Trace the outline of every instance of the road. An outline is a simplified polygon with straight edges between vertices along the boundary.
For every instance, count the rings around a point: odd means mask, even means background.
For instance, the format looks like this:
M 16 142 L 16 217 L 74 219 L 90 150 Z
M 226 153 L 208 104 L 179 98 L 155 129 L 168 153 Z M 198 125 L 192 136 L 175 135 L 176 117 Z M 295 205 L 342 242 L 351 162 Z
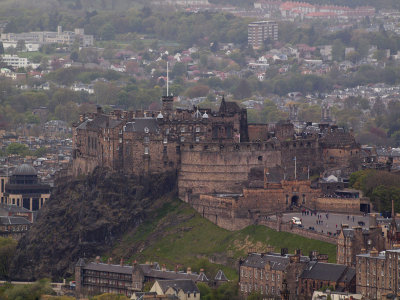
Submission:
M 325 233 L 329 232 L 334 233 L 338 230 L 340 230 L 342 224 L 348 224 L 350 229 L 355 226 L 360 226 L 358 222 L 364 222 L 363 228 L 369 228 L 369 216 L 353 215 L 342 214 L 332 213 L 328 213 L 328 217 L 326 217 L 326 213 L 318 213 L 319 218 L 313 214 L 305 215 L 300 212 L 296 213 L 288 213 L 283 215 L 283 221 L 286 222 L 290 221 L 294 217 L 298 217 L 302 219 L 302 224 L 304 228 L 308 229 L 313 226 L 316 231 Z M 318 220 L 320 224 L 316 224 Z

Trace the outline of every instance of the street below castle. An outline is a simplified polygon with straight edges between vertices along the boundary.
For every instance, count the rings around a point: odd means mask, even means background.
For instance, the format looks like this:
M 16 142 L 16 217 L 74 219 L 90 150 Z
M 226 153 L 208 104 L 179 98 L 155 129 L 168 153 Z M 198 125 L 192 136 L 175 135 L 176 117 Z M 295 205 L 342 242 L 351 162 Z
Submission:
M 312 229 L 318 232 L 336 234 L 340 229 L 342 224 L 347 224 L 351 228 L 356 226 L 360 226 L 364 228 L 369 228 L 369 216 L 340 214 L 334 213 L 319 212 L 316 214 L 309 212 L 309 214 L 299 213 L 288 213 L 283 215 L 283 222 L 289 222 L 293 217 L 297 217 L 301 219 L 303 228 L 308 229 L 314 228 Z

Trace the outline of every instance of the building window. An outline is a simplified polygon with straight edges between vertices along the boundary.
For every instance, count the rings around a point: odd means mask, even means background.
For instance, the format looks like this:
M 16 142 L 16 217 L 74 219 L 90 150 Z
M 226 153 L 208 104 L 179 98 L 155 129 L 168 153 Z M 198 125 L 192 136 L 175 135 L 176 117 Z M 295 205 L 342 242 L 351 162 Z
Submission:
M 200 131 L 200 127 L 198 125 L 196 128 L 196 132 L 199 133 Z
M 144 142 L 147 143 L 149 143 L 149 137 L 147 136 L 144 137 Z
M 145 147 L 144 152 L 145 155 L 148 155 L 149 153 L 149 148 L 147 147 Z
M 181 127 L 180 130 L 181 132 L 185 132 L 185 127 Z
M 196 135 L 195 141 L 198 142 L 200 141 L 200 138 L 197 136 Z
M 165 137 L 163 141 L 163 142 L 165 145 L 168 141 L 167 137 Z
M 181 136 L 180 138 L 180 142 L 184 142 L 185 141 L 185 137 Z

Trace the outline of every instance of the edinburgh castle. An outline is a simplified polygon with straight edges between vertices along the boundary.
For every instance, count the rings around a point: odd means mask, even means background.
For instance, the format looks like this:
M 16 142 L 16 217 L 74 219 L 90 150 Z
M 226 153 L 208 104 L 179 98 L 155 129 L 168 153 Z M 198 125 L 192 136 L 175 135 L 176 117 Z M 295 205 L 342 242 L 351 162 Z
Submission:
M 128 111 L 115 110 L 110 114 L 104 114 L 99 106 L 96 113 L 83 115 L 73 129 L 74 155 L 72 170 L 74 176 L 91 172 L 97 165 L 128 174 L 143 175 L 168 171 L 176 172 L 178 177 L 178 191 L 180 199 L 189 203 L 201 214 L 221 227 L 235 229 L 249 225 L 262 216 L 277 212 L 282 212 L 293 206 L 302 206 L 312 209 L 336 211 L 359 211 L 363 204 L 367 205 L 367 200 L 362 197 L 350 198 L 330 198 L 325 195 L 320 187 L 313 185 L 310 179 L 332 174 L 345 177 L 359 168 L 361 157 L 360 145 L 356 141 L 351 133 L 330 123 L 329 109 L 323 108 L 321 124 L 317 124 L 282 121 L 275 124 L 249 124 L 247 120 L 247 111 L 234 102 L 228 102 L 223 99 L 218 111 L 196 108 L 192 110 L 173 108 L 173 97 L 166 96 L 162 98 L 162 108 L 161 112 L 143 111 Z M 296 113 L 291 106 L 291 116 Z

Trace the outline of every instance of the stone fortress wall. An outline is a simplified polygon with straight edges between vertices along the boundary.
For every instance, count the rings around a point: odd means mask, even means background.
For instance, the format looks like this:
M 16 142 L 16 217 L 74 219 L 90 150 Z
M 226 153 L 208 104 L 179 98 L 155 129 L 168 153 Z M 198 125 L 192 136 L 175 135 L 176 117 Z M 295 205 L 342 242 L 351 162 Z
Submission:
M 163 108 L 161 112 L 129 112 L 115 111 L 110 114 L 105 114 L 99 109 L 97 113 L 82 117 L 73 129 L 74 151 L 74 158 L 71 171 L 75 176 L 89 173 L 98 165 L 129 174 L 141 175 L 174 170 L 178 173 L 178 192 L 180 199 L 189 203 L 202 215 L 222 227 L 229 229 L 242 228 L 254 222 L 261 215 L 285 211 L 294 205 L 317 209 L 340 211 L 356 211 L 360 209 L 360 199 L 340 199 L 325 198 L 320 189 L 311 186 L 310 177 L 320 175 L 330 170 L 340 171 L 348 174 L 352 169 L 356 169 L 360 154 L 360 147 L 355 141 L 351 133 L 330 124 L 307 125 L 300 133 L 289 120 L 273 124 L 247 124 L 247 112 L 235 103 L 222 101 L 220 109 L 217 113 L 207 109 L 179 110 L 172 110 L 172 97 L 163 97 Z

